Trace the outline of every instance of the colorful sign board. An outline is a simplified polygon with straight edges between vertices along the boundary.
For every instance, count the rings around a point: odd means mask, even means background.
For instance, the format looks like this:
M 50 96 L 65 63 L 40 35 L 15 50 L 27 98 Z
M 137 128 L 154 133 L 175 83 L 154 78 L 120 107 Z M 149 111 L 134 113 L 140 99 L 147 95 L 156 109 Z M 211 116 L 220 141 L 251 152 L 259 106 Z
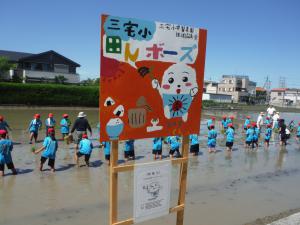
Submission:
M 101 132 L 100 141 L 136 139 L 151 137 L 160 137 L 172 135 L 186 135 L 199 132 L 200 123 L 206 44 L 206 30 L 194 28 L 187 26 L 129 18 L 103 15 L 101 30 L 101 61 L 100 84 L 100 114 Z
M 171 183 L 171 170 L 172 168 L 171 161 L 162 161 L 149 164 L 138 164 L 135 166 L 134 175 L 134 223 L 145 221 L 169 214 L 170 203 Z

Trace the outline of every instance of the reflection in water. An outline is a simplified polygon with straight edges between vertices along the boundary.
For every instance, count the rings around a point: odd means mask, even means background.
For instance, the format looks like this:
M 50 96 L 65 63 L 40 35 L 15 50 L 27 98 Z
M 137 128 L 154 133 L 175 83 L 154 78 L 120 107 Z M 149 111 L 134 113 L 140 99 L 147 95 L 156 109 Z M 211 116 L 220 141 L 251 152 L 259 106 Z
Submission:
M 191 170 L 199 168 L 198 167 L 200 162 L 199 159 L 201 157 L 196 156 L 195 157 L 191 157 L 189 162 L 189 166 Z
M 265 149 L 265 151 L 263 153 L 264 162 L 264 166 L 267 166 L 270 158 L 269 156 L 270 154 L 269 149 Z
M 216 154 L 214 153 L 210 153 L 212 154 L 208 154 L 208 160 L 206 165 L 207 167 L 207 172 L 209 176 L 212 176 L 215 172 L 215 160 Z
M 281 146 L 283 147 L 279 150 L 277 159 L 276 164 L 276 168 L 281 170 L 283 166 L 284 160 L 285 162 L 285 157 L 287 153 L 287 150 L 286 150 L 285 146 Z
M 250 171 L 252 171 L 254 167 L 258 160 L 257 157 L 257 151 L 255 150 L 251 151 L 246 151 L 245 154 L 245 164 L 246 168 Z
M 0 202 L 1 200 L 0 204 L 2 204 L 6 206 L 7 207 L 3 207 L 4 213 L 3 215 L 7 214 L 5 212 L 5 211 L 10 209 L 11 206 L 12 208 L 12 203 L 15 196 L 14 195 L 13 189 L 10 187 L 13 187 L 15 185 L 17 177 L 15 176 L 11 176 L 6 178 L 9 178 L 7 179 L 1 179 L 0 177 Z M 1 209 L 2 211 L 2 208 L 0 208 Z
M 232 151 L 227 151 L 226 149 L 225 154 L 225 159 L 227 163 L 227 165 L 231 167 L 232 165 Z

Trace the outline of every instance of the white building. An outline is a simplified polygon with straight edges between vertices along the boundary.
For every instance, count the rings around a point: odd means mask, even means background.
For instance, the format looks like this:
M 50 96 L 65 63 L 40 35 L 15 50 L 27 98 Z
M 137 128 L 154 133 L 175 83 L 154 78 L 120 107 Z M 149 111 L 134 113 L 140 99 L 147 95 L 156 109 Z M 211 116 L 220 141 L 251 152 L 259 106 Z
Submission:
M 218 82 L 212 81 L 204 81 L 204 92 L 206 93 L 217 94 L 218 92 Z
M 202 99 L 203 100 L 210 100 L 215 102 L 226 103 L 231 103 L 232 101 L 232 96 L 230 95 L 220 94 L 204 93 L 203 92 Z
M 270 99 L 270 103 L 274 105 L 281 106 L 300 106 L 300 89 L 292 88 L 276 88 L 271 90 Z
M 250 81 L 248 76 L 232 75 L 223 75 L 221 81 L 218 85 L 218 94 L 224 94 L 231 95 L 232 97 L 233 102 L 237 103 L 238 102 L 247 102 L 251 96 L 255 96 L 256 94 L 256 83 L 252 81 Z

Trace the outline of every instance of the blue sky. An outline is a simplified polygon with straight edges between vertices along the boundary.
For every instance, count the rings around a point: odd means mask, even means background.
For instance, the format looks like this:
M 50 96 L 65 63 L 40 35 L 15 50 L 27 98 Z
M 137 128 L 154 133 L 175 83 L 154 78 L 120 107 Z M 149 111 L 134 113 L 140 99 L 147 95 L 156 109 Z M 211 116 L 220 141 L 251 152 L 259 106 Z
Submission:
M 291 87 L 300 87 L 300 30 L 300 1 L 296 0 L 209 0 L 205 1 L 199 0 L 187 0 L 181 1 L 169 0 L 133 1 L 111 0 L 88 0 L 84 1 L 58 0 L 45 1 L 39 0 L 0 0 L 0 49 L 37 53 L 52 49 L 66 56 L 79 63 L 81 67 L 78 71 L 84 80 L 88 77 L 94 78 L 99 76 L 100 20 L 100 15 L 104 13 L 119 16 L 129 17 L 188 25 L 207 29 L 208 33 L 205 78 L 217 80 L 224 74 L 234 74 L 249 75 L 253 81 L 257 81 L 259 85 L 263 85 L 264 79 L 268 74 L 271 79 L 273 88 L 278 86 L 280 76 L 285 77 L 287 85 Z

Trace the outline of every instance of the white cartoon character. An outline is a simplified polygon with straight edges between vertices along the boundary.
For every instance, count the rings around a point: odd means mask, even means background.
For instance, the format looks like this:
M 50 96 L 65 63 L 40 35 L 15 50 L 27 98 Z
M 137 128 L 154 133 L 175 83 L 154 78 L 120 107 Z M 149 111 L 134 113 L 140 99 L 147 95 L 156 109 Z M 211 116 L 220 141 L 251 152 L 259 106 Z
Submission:
M 161 86 L 156 78 L 152 80 L 152 87 L 158 90 L 163 100 L 164 114 L 167 119 L 178 117 L 182 117 L 183 122 L 186 122 L 188 117 L 188 111 L 194 97 L 198 92 L 198 87 L 196 79 L 196 71 L 191 67 L 183 63 L 180 63 L 171 65 L 164 73 L 162 79 Z
M 145 189 L 147 192 L 151 197 L 149 200 L 153 200 L 157 198 L 159 195 L 159 193 L 161 189 L 161 185 L 157 182 L 153 182 L 149 184 L 144 186 L 143 189 Z

